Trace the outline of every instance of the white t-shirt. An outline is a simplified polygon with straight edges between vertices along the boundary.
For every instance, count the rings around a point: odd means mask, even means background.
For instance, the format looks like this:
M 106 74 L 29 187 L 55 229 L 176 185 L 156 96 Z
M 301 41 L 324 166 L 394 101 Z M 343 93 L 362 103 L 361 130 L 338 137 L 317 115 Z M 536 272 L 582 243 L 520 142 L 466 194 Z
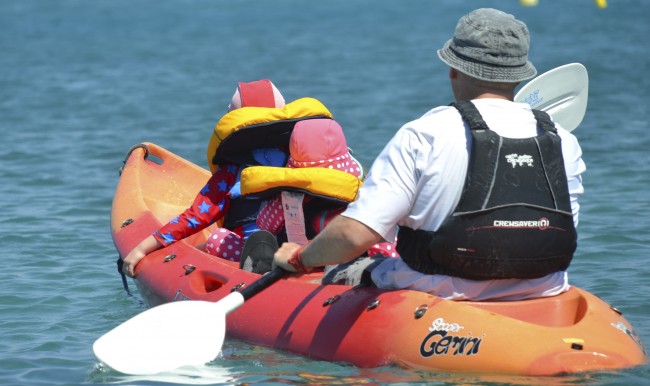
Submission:
M 373 164 L 356 201 L 350 204 L 343 215 L 361 222 L 378 232 L 386 241 L 394 242 L 397 234 L 397 225 L 417 229 L 436 231 L 459 202 L 466 175 L 471 144 L 471 136 L 456 108 L 447 106 L 433 109 L 420 118 L 404 125 L 388 143 Z M 440 275 L 425 275 L 411 269 L 400 259 L 388 259 L 372 271 L 372 279 L 379 288 L 404 288 L 415 289 L 451 299 L 493 299 L 512 300 L 555 295 L 569 289 L 566 272 L 559 272 L 538 279 L 526 280 L 515 279 L 476 281 Z M 537 135 L 537 125 L 529 105 L 498 99 L 479 99 L 473 101 L 489 127 L 499 135 L 510 138 L 527 138 Z M 579 208 L 577 197 L 583 193 L 581 175 L 586 168 L 581 158 L 582 152 L 575 136 L 558 126 L 558 132 L 562 140 L 562 147 L 574 221 L 577 226 Z

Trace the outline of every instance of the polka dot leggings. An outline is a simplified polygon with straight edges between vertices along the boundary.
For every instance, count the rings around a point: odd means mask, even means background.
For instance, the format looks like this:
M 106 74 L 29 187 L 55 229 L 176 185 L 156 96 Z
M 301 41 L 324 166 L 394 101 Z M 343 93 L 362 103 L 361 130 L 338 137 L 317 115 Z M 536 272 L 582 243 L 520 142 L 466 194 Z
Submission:
M 399 255 L 395 249 L 395 245 L 391 243 L 385 242 L 375 244 L 368 249 L 368 256 L 372 256 L 380 254 L 386 257 L 390 257 L 395 258 L 399 257 Z
M 240 236 L 230 230 L 223 228 L 217 228 L 210 236 L 206 244 L 206 251 L 211 254 L 226 260 L 237 262 L 239 262 L 244 243 Z

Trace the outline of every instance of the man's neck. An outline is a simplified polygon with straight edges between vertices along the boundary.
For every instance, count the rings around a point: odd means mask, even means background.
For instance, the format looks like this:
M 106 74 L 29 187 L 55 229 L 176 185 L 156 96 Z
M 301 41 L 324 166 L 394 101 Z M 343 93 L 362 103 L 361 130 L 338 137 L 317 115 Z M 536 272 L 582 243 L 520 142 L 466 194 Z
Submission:
M 507 94 L 504 94 L 487 92 L 478 95 L 470 99 L 484 99 L 488 98 L 493 99 L 501 99 L 505 100 L 512 101 L 514 100 L 514 96 L 511 94 L 505 95 Z

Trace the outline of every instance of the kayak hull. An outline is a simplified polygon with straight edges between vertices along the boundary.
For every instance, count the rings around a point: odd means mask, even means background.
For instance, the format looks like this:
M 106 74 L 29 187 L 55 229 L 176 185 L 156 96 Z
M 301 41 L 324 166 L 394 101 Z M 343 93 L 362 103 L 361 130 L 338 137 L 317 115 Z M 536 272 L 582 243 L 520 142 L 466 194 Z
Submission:
M 444 300 L 426 293 L 404 290 L 393 291 L 337 285 L 320 286 L 320 273 L 285 278 L 253 297 L 226 318 L 228 337 L 250 343 L 288 351 L 323 360 L 350 363 L 360 367 L 392 365 L 428 371 L 501 373 L 525 375 L 550 375 L 632 367 L 647 362 L 645 349 L 630 324 L 621 313 L 596 296 L 576 287 L 561 295 L 549 298 L 508 302 L 459 302 Z M 147 143 L 135 148 L 128 155 L 115 193 L 111 216 L 112 237 L 122 258 L 143 239 L 186 208 L 210 176 L 209 172 L 154 144 Z M 238 264 L 214 257 L 195 248 L 207 240 L 211 227 L 186 239 L 146 256 L 137 266 L 135 282 L 141 295 L 149 306 L 175 301 L 193 300 L 218 301 L 232 291 L 256 280 L 259 275 L 239 270 Z

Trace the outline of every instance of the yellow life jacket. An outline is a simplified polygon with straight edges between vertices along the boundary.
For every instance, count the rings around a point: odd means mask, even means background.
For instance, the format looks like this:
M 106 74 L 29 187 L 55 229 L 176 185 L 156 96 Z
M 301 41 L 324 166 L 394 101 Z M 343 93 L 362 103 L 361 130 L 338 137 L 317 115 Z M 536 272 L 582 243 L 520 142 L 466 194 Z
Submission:
M 304 119 L 323 118 L 332 118 L 330 111 L 319 101 L 313 98 L 301 98 L 280 108 L 246 107 L 230 111 L 219 120 L 211 136 L 207 150 L 207 157 L 211 172 L 215 173 L 220 163 L 229 162 L 241 164 L 250 159 L 252 150 L 262 148 L 288 148 L 291 133 L 296 122 Z
M 260 166 L 253 166 L 243 169 L 241 176 L 241 195 L 265 198 L 271 197 L 282 191 L 292 191 L 304 193 L 312 196 L 346 204 L 355 200 L 362 181 L 349 173 L 333 169 L 323 168 L 295 168 Z

